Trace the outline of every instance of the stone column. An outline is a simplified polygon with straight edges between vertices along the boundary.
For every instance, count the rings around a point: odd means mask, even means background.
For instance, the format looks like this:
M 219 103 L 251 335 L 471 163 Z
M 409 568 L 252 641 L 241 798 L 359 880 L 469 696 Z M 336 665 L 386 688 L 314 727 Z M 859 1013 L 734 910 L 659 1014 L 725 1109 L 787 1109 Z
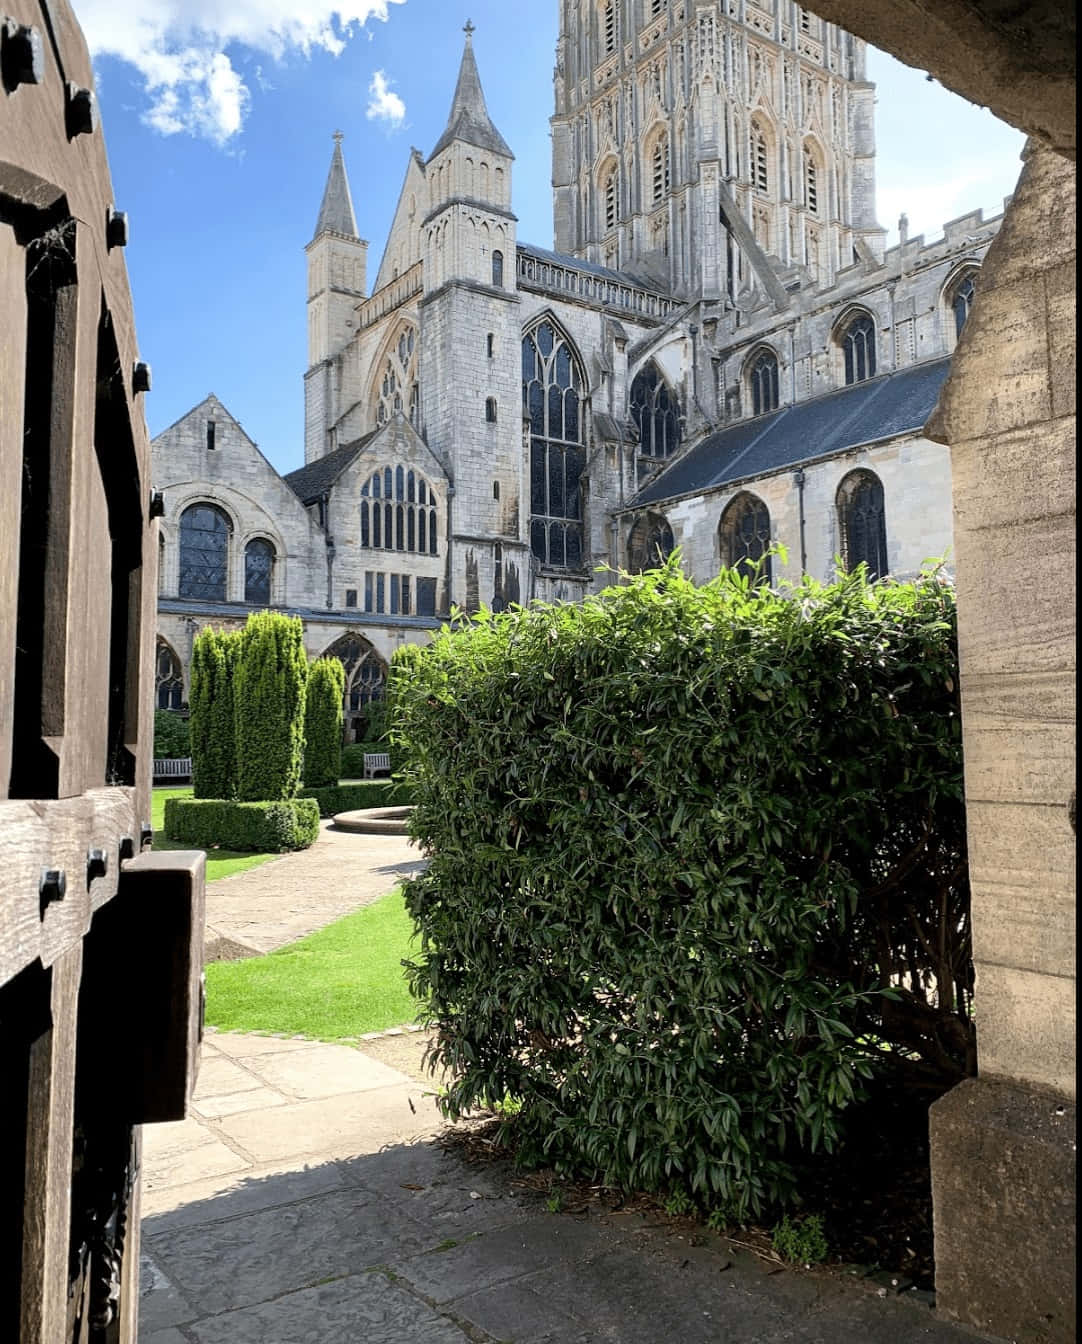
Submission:
M 951 446 L 964 744 L 979 1072 L 933 1105 L 930 1124 L 938 1308 L 945 1314 L 1020 1343 L 1065 1344 L 1075 1339 L 1075 889 L 1074 781 L 1075 767 L 1075 165 L 1030 140 L 1019 186 L 982 270 L 977 296 L 927 435 Z

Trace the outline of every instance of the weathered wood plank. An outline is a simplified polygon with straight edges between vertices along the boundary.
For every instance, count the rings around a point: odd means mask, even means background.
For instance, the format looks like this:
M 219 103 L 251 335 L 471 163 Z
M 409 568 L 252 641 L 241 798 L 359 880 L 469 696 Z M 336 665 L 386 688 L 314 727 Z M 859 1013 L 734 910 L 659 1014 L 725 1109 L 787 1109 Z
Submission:
M 25 254 L 10 228 L 0 224 L 0 311 L 4 316 L 4 337 L 0 344 L 0 799 L 7 796 L 11 759 L 14 674 L 18 588 L 19 524 L 21 509 L 21 487 L 23 392 L 25 377 L 26 308 L 25 299 Z

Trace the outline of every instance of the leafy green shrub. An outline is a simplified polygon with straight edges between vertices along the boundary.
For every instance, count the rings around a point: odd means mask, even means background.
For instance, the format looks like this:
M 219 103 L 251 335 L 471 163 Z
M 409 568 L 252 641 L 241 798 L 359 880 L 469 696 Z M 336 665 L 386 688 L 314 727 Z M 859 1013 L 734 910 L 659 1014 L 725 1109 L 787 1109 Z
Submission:
M 776 1253 L 788 1263 L 809 1265 L 820 1263 L 828 1257 L 829 1249 L 824 1233 L 821 1218 L 817 1215 L 809 1215 L 801 1219 L 791 1220 L 786 1214 L 772 1231 L 772 1246 Z
M 341 774 L 343 721 L 343 701 L 345 685 L 345 671 L 342 663 L 336 656 L 313 660 L 308 673 L 304 734 L 303 780 L 306 787 L 315 788 L 337 784 Z
M 197 798 L 231 799 L 236 794 L 236 751 L 234 697 L 234 671 L 244 632 L 220 632 L 207 627 L 194 639 L 191 668 L 190 727 L 193 796 Z
M 237 797 L 243 801 L 287 800 L 294 797 L 299 786 L 304 739 L 305 696 L 308 666 L 303 644 L 303 627 L 300 619 L 269 611 L 249 615 L 233 675 L 236 736 Z
M 190 735 L 187 717 L 176 711 L 157 709 L 154 714 L 154 733 L 153 754 L 155 758 L 187 758 L 190 754 Z
M 314 799 L 296 799 L 267 802 L 242 802 L 187 798 L 168 798 L 165 804 L 164 830 L 170 840 L 203 848 L 219 847 L 239 851 L 249 850 L 262 853 L 304 849 L 313 844 L 319 833 L 319 810 Z
M 364 754 L 384 753 L 389 755 L 393 774 L 401 767 L 402 757 L 400 751 L 388 740 L 370 741 L 348 744 L 343 747 L 340 778 L 363 778 Z
M 400 781 L 389 779 L 378 779 L 359 783 L 318 788 L 304 788 L 299 793 L 299 797 L 316 799 L 321 817 L 333 816 L 341 812 L 370 808 L 410 804 L 413 800 L 409 787 Z
M 905 1062 L 953 1079 L 964 1075 L 972 1045 L 964 820 L 953 592 L 933 573 L 912 584 L 868 584 L 862 571 L 827 587 L 809 580 L 781 597 L 731 571 L 696 589 L 673 564 L 584 602 L 488 614 L 394 655 L 389 688 L 415 803 L 411 830 L 432 856 L 426 872 L 407 883 L 407 904 L 421 931 L 421 952 L 408 969 L 412 987 L 439 1029 L 429 1062 L 450 1072 L 442 1109 L 456 1117 L 487 1096 L 522 1097 L 512 1128 L 520 1159 L 627 1188 L 669 1192 L 682 1186 L 695 1201 L 739 1221 L 790 1198 L 801 1153 L 834 1145 L 845 1109 L 875 1068 Z

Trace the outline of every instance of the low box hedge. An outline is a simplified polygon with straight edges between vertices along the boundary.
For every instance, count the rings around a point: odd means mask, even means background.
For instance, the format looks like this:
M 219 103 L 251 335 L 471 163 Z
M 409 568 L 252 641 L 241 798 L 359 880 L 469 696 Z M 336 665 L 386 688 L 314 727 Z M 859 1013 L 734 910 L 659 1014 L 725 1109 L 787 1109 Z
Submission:
M 239 802 L 227 800 L 183 798 L 169 798 L 165 803 L 164 829 L 170 840 L 203 848 L 218 847 L 231 850 L 267 853 L 304 849 L 312 845 L 319 834 L 319 806 L 312 797 L 264 802 Z
M 401 781 L 390 778 L 350 784 L 300 790 L 300 798 L 315 800 L 318 804 L 320 817 L 328 817 L 343 812 L 369 808 L 410 804 L 412 800 L 412 791 Z

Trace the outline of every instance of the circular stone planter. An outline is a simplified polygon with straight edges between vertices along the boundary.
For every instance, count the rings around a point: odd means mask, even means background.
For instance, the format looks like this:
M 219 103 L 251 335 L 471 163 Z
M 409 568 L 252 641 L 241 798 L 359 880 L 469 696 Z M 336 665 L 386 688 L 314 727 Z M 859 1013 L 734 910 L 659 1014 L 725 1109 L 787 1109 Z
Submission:
M 333 818 L 333 825 L 338 829 L 360 833 L 404 835 L 408 834 L 408 820 L 414 805 L 395 806 L 355 810 L 336 814 Z

